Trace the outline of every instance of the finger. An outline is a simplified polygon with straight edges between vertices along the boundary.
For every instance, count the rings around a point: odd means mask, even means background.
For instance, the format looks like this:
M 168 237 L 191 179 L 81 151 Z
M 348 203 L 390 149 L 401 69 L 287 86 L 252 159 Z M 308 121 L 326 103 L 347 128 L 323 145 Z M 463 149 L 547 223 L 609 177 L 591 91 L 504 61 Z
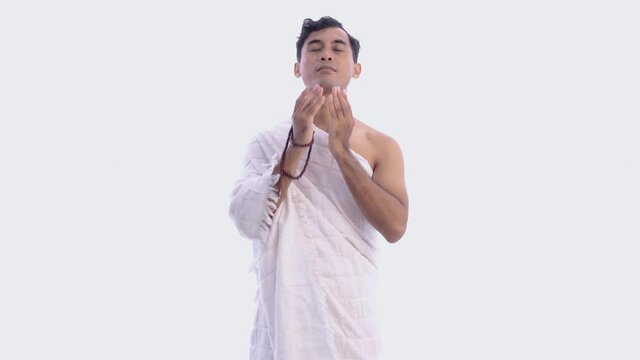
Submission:
M 342 89 L 338 92 L 340 93 L 339 99 L 340 98 L 341 107 L 345 116 L 349 116 L 351 113 L 351 109 L 350 104 L 347 97 L 346 89 Z
M 331 90 L 333 90 L 333 94 L 335 107 L 338 111 L 339 110 L 341 106 L 340 97 L 340 92 L 339 87 L 335 87 Z
M 324 103 L 325 101 L 325 97 L 321 95 L 314 105 L 312 109 L 314 115 L 317 113 Z
M 299 95 L 296 102 L 301 102 L 305 97 L 308 92 L 309 89 L 305 87 Z
M 331 133 L 334 125 L 335 125 L 335 121 L 336 115 L 335 115 L 333 95 L 331 94 L 326 96 L 326 100 L 325 100 L 329 113 L 329 133 Z
M 331 94 L 330 94 L 325 97 L 325 101 L 329 110 L 330 115 L 332 115 L 333 107 L 333 99 Z
M 313 94 L 309 100 L 309 105 L 311 108 L 315 107 L 316 104 L 323 99 L 323 96 L 319 94 L 319 91 L 315 90 L 314 89 Z
M 335 107 L 335 100 L 333 94 L 327 96 L 328 106 L 331 120 L 332 119 L 336 119 L 337 115 L 337 113 Z
M 308 100 L 304 107 L 304 111 L 312 115 L 316 115 L 315 114 L 319 108 L 318 103 L 322 104 L 324 101 L 324 97 L 322 96 L 323 88 L 318 85 L 316 85 L 312 90 L 309 95 Z
M 347 107 L 349 105 L 347 97 L 346 89 L 341 89 L 340 91 L 340 95 L 341 101 L 343 105 L 343 106 Z
M 301 112 L 303 112 L 308 113 L 313 106 L 318 97 L 317 93 L 318 85 L 317 85 L 312 88 L 307 88 L 306 87 L 304 96 L 301 100 L 299 104 L 299 108 Z
M 323 89 L 317 84 L 313 87 L 309 87 L 304 89 L 301 93 L 298 98 L 302 103 L 303 101 L 311 99 L 314 95 L 315 97 L 317 89 Z
M 334 107 L 335 112 L 337 116 L 343 116 L 344 112 L 342 107 L 342 103 L 340 97 L 340 88 L 335 86 L 332 90 L 332 94 Z
M 344 90 L 339 88 L 337 91 L 338 96 L 337 97 L 339 101 L 341 108 L 346 108 L 346 107 L 348 104 L 345 97 Z
M 305 102 L 305 98 L 308 92 L 308 90 L 306 87 L 300 94 L 296 100 L 294 107 L 294 114 L 295 112 L 299 112 L 304 108 Z

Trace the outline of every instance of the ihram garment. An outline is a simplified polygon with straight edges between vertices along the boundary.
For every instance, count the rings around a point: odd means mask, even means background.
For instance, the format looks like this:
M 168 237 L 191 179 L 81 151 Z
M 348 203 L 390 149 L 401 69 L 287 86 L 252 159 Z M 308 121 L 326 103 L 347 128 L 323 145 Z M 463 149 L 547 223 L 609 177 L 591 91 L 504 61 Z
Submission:
M 251 268 L 257 276 L 256 315 L 251 337 L 250 360 L 374 360 L 379 358 L 380 342 L 376 321 L 375 301 L 377 277 L 376 252 L 380 236 L 361 213 L 328 147 L 328 133 L 316 127 L 311 157 L 305 174 L 299 179 L 292 182 L 281 204 L 275 208 L 278 195 L 275 187 L 280 175 L 271 175 L 280 158 L 291 123 L 285 122 L 268 131 L 258 134 L 247 147 L 242 175 L 234 186 L 231 196 L 230 215 L 241 235 L 253 241 L 254 259 Z M 351 151 L 371 177 L 373 171 L 366 159 Z M 304 162 L 306 153 L 300 161 Z

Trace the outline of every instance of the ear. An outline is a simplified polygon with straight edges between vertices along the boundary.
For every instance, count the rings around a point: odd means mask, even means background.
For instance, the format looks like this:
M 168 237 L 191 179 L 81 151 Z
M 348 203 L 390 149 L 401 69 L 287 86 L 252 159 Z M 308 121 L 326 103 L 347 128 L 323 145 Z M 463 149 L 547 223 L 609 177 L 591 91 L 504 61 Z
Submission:
M 354 63 L 353 78 L 355 79 L 359 78 L 359 77 L 361 73 L 361 65 L 360 63 L 356 63 L 355 65 Z
M 300 66 L 298 62 L 297 61 L 294 65 L 294 72 L 293 70 L 295 77 L 300 77 L 301 75 L 300 70 Z

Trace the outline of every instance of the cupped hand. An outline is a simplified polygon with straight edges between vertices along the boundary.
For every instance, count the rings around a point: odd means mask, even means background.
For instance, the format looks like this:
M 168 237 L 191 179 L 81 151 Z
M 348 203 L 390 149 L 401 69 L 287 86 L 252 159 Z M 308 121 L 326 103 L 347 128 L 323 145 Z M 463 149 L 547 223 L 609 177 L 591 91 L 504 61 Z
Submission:
M 327 97 L 328 105 L 330 115 L 329 132 L 329 148 L 335 156 L 336 151 L 344 151 L 349 149 L 349 142 L 355 123 L 350 105 L 347 97 L 346 90 L 337 86 L 332 89 L 332 94 Z
M 299 137 L 309 137 L 312 133 L 314 117 L 325 101 L 323 94 L 323 87 L 316 85 L 312 88 L 305 88 L 299 96 L 295 103 L 294 110 L 292 117 L 294 132 L 294 136 L 296 140 L 305 141 Z

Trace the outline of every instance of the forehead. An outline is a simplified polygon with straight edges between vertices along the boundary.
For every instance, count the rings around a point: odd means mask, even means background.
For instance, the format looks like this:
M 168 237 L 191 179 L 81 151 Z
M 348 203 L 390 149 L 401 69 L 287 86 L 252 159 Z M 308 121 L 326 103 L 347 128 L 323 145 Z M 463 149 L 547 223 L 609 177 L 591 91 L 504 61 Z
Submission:
M 308 37 L 305 42 L 305 47 L 310 41 L 317 40 L 323 42 L 330 43 L 336 40 L 341 40 L 348 44 L 349 44 L 349 39 L 347 33 L 343 30 L 339 28 L 335 27 L 326 28 L 321 30 L 310 33 Z

